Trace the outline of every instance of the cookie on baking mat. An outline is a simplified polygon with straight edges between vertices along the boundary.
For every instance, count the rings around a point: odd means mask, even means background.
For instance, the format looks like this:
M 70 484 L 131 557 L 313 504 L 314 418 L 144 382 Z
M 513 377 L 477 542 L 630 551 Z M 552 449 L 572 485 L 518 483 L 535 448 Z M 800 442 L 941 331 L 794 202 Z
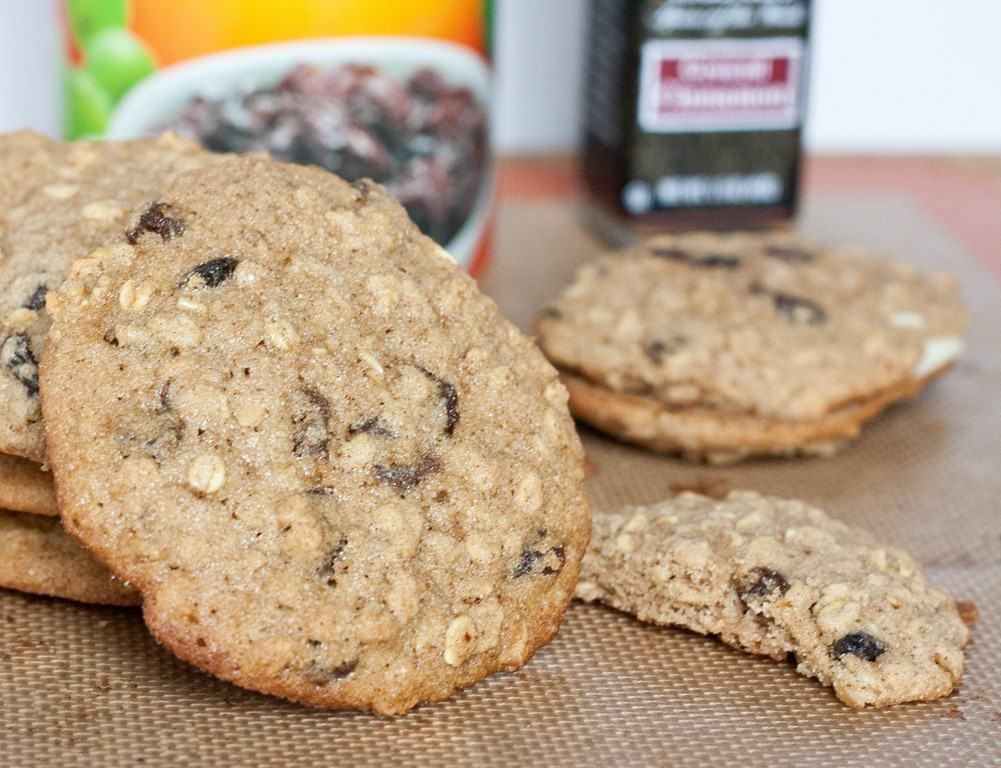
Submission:
M 49 321 L 45 309 L 46 293 L 57 288 L 75 259 L 83 257 L 121 232 L 128 211 L 155 196 L 172 177 L 187 169 L 221 161 L 221 157 L 202 149 L 196 144 L 167 134 L 158 139 L 123 142 L 57 142 L 27 131 L 0 136 L 0 452 L 24 456 L 41 463 L 46 459 L 38 395 L 37 362 L 41 357 Z
M 421 234 L 383 188 L 370 182 L 347 183 L 321 170 L 248 159 L 236 160 L 180 178 L 161 199 L 135 214 L 126 237 L 80 261 L 49 305 L 53 320 L 40 378 L 49 450 L 63 520 L 69 531 L 143 594 L 145 619 L 155 635 L 181 657 L 235 684 L 317 705 L 397 713 L 446 696 L 497 671 L 516 669 L 555 634 L 573 590 L 589 531 L 581 449 L 556 371 L 443 250 Z
M 537 316 L 535 327 L 542 349 L 564 375 L 574 416 L 613 436 L 651 449 L 719 463 L 756 455 L 830 454 L 858 432 L 863 424 L 892 403 L 911 396 L 951 365 L 961 350 L 966 317 L 952 278 L 941 274 L 929 275 L 903 264 L 871 258 L 859 252 L 818 247 L 789 234 L 690 234 L 657 237 L 631 250 L 607 255 L 580 270 L 574 283 Z
M 962 674 L 968 631 L 950 594 L 929 584 L 918 563 L 901 550 L 879 544 L 869 534 L 835 520 L 803 502 L 766 497 L 750 492 L 732 492 L 722 501 L 690 493 L 656 504 L 594 515 L 594 535 L 584 560 L 576 596 L 587 601 L 600 601 L 653 623 L 683 627 L 719 637 L 733 647 L 783 660 L 794 653 L 798 671 L 833 687 L 838 698 L 853 708 L 882 707 L 906 701 L 935 699 L 950 694 Z
M 140 601 L 138 593 L 120 582 L 103 566 L 63 530 L 56 518 L 0 510 L 0 587 L 31 593 L 89 603 L 128 606 L 138 605 Z
M 58 512 L 51 473 L 42 470 L 41 465 L 28 459 L 0 453 L 0 509 L 4 509 L 41 515 L 56 516 Z

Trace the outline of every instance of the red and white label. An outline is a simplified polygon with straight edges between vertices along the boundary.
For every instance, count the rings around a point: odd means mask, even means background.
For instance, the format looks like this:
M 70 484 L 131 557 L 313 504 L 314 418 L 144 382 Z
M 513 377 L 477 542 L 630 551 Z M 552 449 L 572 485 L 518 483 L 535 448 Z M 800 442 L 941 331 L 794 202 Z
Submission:
M 653 133 L 765 130 L 793 129 L 798 124 L 800 112 L 801 75 L 804 56 L 804 42 L 798 38 L 767 38 L 748 40 L 650 40 L 642 47 L 639 92 L 638 122 L 641 129 Z

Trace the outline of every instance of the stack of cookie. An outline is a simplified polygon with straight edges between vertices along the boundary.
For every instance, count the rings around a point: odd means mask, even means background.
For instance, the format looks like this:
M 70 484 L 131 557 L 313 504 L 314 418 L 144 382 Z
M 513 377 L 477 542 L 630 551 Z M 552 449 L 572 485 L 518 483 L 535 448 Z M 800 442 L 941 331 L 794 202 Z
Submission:
M 629 251 L 610 254 L 581 269 L 575 282 L 539 314 L 535 325 L 541 347 L 560 370 L 571 394 L 571 409 L 577 418 L 615 437 L 652 449 L 717 464 L 760 455 L 829 455 L 858 434 L 862 425 L 894 402 L 910 396 L 950 367 L 961 350 L 966 317 L 950 275 L 926 275 L 907 265 L 872 258 L 863 253 L 819 247 L 790 234 L 694 233 L 656 237 Z
M 221 162 L 220 157 L 168 134 L 156 140 L 101 144 L 81 143 L 65 144 L 28 132 L 0 136 L 0 363 L 0 585 L 89 602 L 129 605 L 139 604 L 139 594 L 121 584 L 63 532 L 55 517 L 58 513 L 50 472 L 43 471 L 46 455 L 39 392 L 38 362 L 44 351 L 50 321 L 45 309 L 46 294 L 58 288 L 73 262 L 120 234 L 129 211 L 155 196 L 179 173 Z
M 5 139 L 2 241 L 5 274 L 4 417 L 10 421 L 5 451 L 50 465 L 61 522 L 97 561 L 50 524 L 10 514 L 11 571 L 79 569 L 73 579 L 8 580 L 7 585 L 64 596 L 141 605 L 153 635 L 176 654 L 225 680 L 306 703 L 396 713 L 442 698 L 499 670 L 514 670 L 554 636 L 575 585 L 591 524 L 583 491 L 583 455 L 557 374 L 534 345 L 511 325 L 444 251 L 422 235 L 381 186 L 365 182 L 349 184 L 324 171 L 251 158 L 212 156 L 174 139 L 119 145 L 59 145 L 23 133 Z M 41 470 L 31 470 L 39 502 L 30 512 L 54 512 Z M 85 572 L 105 593 L 70 590 Z

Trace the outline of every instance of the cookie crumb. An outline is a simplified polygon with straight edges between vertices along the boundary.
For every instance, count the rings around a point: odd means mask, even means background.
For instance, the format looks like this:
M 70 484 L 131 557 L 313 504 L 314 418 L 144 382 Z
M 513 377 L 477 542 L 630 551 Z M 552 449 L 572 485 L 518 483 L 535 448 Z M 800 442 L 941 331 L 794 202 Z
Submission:
M 957 609 L 962 620 L 968 627 L 971 626 L 979 620 L 980 616 L 979 608 L 974 601 L 959 601 L 957 604 Z

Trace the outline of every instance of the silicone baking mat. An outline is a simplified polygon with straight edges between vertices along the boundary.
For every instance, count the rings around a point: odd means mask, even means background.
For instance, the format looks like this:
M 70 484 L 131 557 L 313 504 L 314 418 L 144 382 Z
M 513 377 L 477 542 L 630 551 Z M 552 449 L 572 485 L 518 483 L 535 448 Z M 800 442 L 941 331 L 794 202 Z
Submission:
M 492 766 L 745 765 L 758 766 L 1001 765 L 1001 289 L 904 197 L 826 196 L 812 199 L 801 217 L 801 229 L 820 240 L 861 245 L 958 274 L 973 315 L 968 351 L 956 369 L 913 401 L 896 407 L 867 428 L 859 441 L 836 458 L 749 463 L 728 469 L 695 466 L 625 447 L 585 430 L 584 439 L 592 469 L 587 488 L 594 508 L 655 501 L 683 488 L 721 492 L 733 487 L 803 498 L 908 550 L 926 564 L 930 579 L 977 603 L 981 614 L 967 650 L 967 670 L 959 691 L 948 699 L 875 711 L 851 711 L 819 684 L 796 674 L 790 665 L 740 654 L 705 636 L 647 626 L 603 607 L 572 604 L 559 635 L 521 671 L 493 677 L 445 702 L 423 706 L 398 719 L 314 710 L 226 685 L 180 662 L 149 638 L 136 611 L 90 607 L 0 591 L 0 766 L 269 765 L 373 766 L 380 765 Z M 527 329 L 530 316 L 601 244 L 580 229 L 575 206 L 562 202 L 520 202 L 503 205 L 498 220 L 495 262 L 481 282 L 511 318 Z

